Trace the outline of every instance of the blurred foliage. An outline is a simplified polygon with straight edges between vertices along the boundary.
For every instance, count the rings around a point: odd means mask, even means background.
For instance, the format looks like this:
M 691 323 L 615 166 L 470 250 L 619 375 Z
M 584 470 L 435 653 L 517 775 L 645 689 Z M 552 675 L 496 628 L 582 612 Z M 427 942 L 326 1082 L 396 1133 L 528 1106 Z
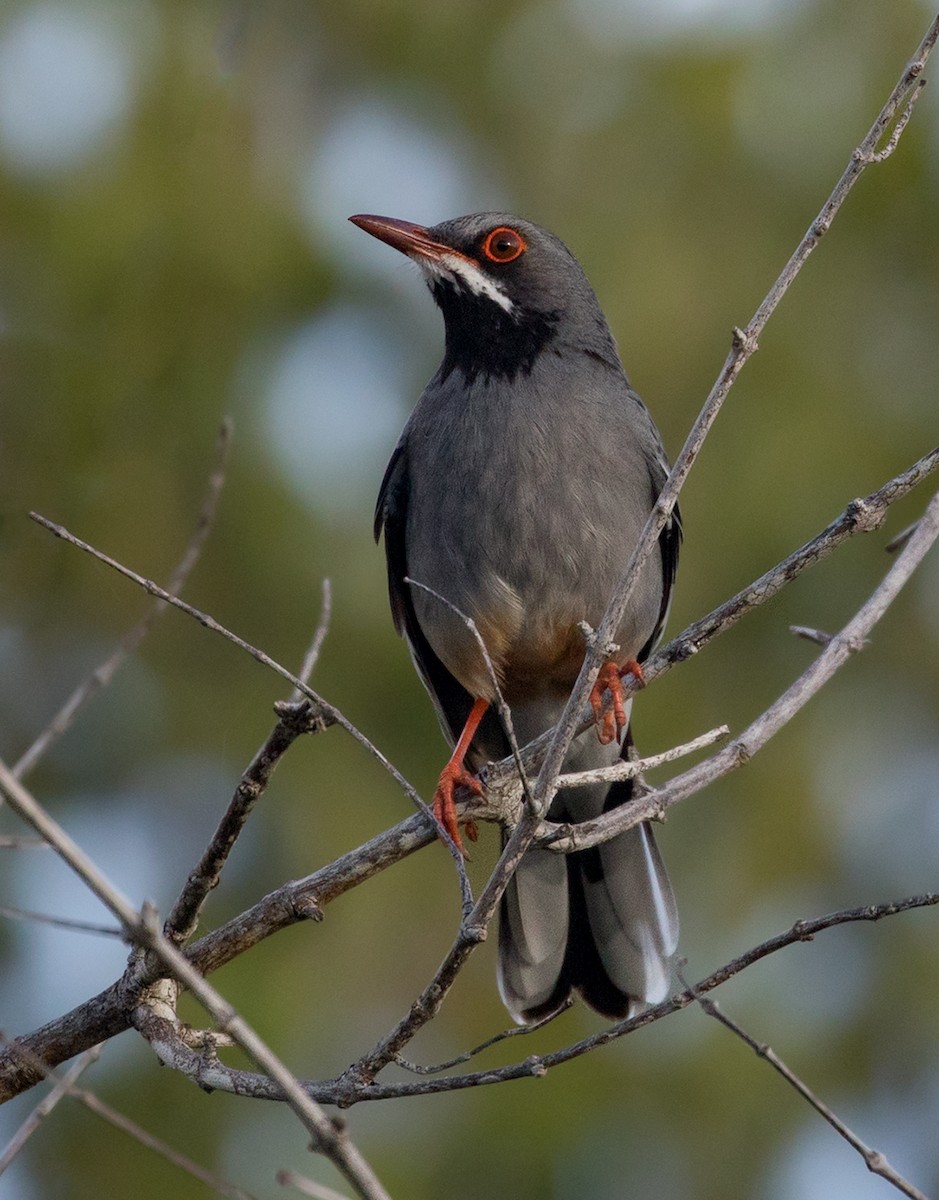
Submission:
M 236 434 L 219 520 L 186 597 L 288 665 L 297 665 L 316 622 L 322 576 L 333 579 L 334 619 L 315 682 L 427 795 L 445 752 L 431 711 L 387 616 L 382 556 L 370 539 L 370 511 L 382 464 L 352 457 L 348 475 L 369 478 L 338 504 L 312 504 L 271 432 L 270 383 L 287 336 L 338 303 L 389 321 L 402 416 L 437 362 L 440 330 L 415 274 L 394 275 L 320 197 L 346 196 L 322 151 L 356 105 L 393 113 L 429 146 L 422 171 L 365 160 L 348 210 L 383 212 L 402 194 L 413 207 L 388 214 L 424 221 L 505 205 L 558 231 L 582 260 L 610 319 L 630 375 L 676 453 L 726 353 L 731 326 L 747 321 L 866 130 L 927 25 L 929 9 L 913 0 L 766 4 L 742 21 L 729 5 L 677 6 L 594 0 L 442 4 L 435 0 L 272 0 L 265 4 L 135 0 L 119 13 L 133 81 L 118 119 L 86 154 L 40 168 L 0 153 L 0 755 L 12 762 L 145 606 L 134 588 L 29 522 L 35 508 L 152 578 L 165 578 L 190 534 L 223 415 L 234 414 Z M 673 632 L 721 601 L 936 443 L 939 294 L 939 93 L 931 83 L 893 159 L 869 171 L 767 329 L 685 490 L 686 543 L 671 624 Z M 701 1013 L 688 1011 L 539 1080 L 353 1109 L 350 1130 L 394 1196 L 423 1198 L 860 1197 L 888 1192 L 768 1069 Z M 693 979 L 803 916 L 935 888 L 939 838 L 939 571 L 933 556 L 856 661 L 744 771 L 675 811 L 661 837 L 683 913 L 683 950 Z M 269 723 L 279 680 L 180 614 L 168 613 L 134 661 L 30 778 L 30 785 L 135 899 L 170 904 Z M 922 1188 L 939 1190 L 936 917 L 927 912 L 830 934 L 751 969 L 719 998 Z M 322 924 L 290 930 L 219 973 L 216 983 L 301 1075 L 336 1073 L 394 1023 L 441 959 L 459 918 L 451 860 L 431 848 L 330 907 Z M 790 621 L 835 629 L 855 611 L 888 567 L 884 543 L 922 510 L 926 489 L 893 511 L 886 532 L 854 542 L 641 698 L 635 716 L 640 747 L 654 751 L 724 721 L 739 729 L 807 665 L 815 651 L 787 633 Z M 391 780 L 338 729 L 294 748 L 250 824 L 207 917 L 216 922 L 408 814 Z M 262 1196 L 277 1196 L 273 1170 L 288 1165 L 336 1186 L 330 1167 L 312 1161 L 288 1111 L 195 1091 L 125 1035 L 84 1081 L 163 1139 Z M 14 1175 L 17 1197 L 87 1198 L 199 1196 L 207 1189 L 64 1104 L 35 1137 Z M 21 1033 L 106 985 L 122 968 L 121 948 L 0 924 L 0 1026 Z M 413 1053 L 427 1062 L 450 1056 L 504 1027 L 490 946 L 482 949 Z M 45 909 L 81 902 L 56 868 L 0 849 L 0 901 Z M 114 3 L 7 2 L 0 17 L 0 43 L 33 17 L 66 9 L 94 27 L 118 18 Z M 579 1007 L 508 1052 L 544 1052 L 599 1027 Z M 444 176 L 457 179 L 458 209 L 429 211 Z M 471 873 L 481 882 L 497 848 L 487 829 Z M 15 1128 L 37 1094 L 8 1105 L 2 1129 Z M 315 391 L 303 421 L 320 429 Z

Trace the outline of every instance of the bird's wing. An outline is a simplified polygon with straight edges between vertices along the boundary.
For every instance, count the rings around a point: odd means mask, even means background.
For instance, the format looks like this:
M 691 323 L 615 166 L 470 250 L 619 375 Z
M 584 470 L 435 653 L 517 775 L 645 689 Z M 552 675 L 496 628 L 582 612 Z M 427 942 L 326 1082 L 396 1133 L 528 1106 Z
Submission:
M 672 590 L 676 574 L 683 531 L 680 508 L 676 503 L 669 518 L 659 536 L 659 547 L 662 569 L 662 596 L 659 615 L 654 631 L 639 655 L 640 663 L 645 660 L 659 641 L 666 623 L 671 602 Z M 652 503 L 654 505 L 670 472 L 670 465 L 657 431 L 652 424 L 654 443 L 652 454 L 648 458 Z
M 407 511 L 410 489 L 406 428 L 389 461 L 379 490 L 374 521 L 375 541 L 384 533 L 390 604 L 396 631 L 405 638 L 418 673 L 433 702 L 441 726 L 451 745 L 456 742 L 468 716 L 474 699 L 446 668 L 434 652 L 420 626 L 415 613 L 410 585 L 404 582 L 408 575 L 406 544 Z

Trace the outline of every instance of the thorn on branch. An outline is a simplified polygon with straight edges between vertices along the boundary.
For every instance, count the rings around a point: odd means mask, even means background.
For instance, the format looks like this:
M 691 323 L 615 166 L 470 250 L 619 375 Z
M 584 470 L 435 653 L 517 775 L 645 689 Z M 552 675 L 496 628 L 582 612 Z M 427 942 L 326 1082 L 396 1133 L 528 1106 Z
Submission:
M 878 528 L 882 523 L 885 517 L 885 512 L 872 506 L 867 499 L 855 498 L 846 506 L 846 515 L 853 528 L 865 532 L 870 532 Z
M 920 523 L 918 520 L 907 527 L 890 540 L 885 547 L 887 553 L 895 553 L 904 547 L 916 531 Z
M 795 625 L 789 627 L 791 633 L 798 637 L 822 646 L 826 646 L 830 644 L 833 639 L 833 635 L 825 631 L 807 626 Z
M 858 653 L 869 644 L 869 640 L 865 638 L 845 638 L 838 634 L 833 634 L 811 627 L 796 625 L 791 625 L 789 630 L 796 636 L 825 647 L 837 642 L 844 646 L 852 653 Z
M 541 1056 L 533 1055 L 524 1060 L 524 1066 L 528 1069 L 528 1073 L 533 1077 L 539 1078 L 547 1075 L 548 1069 Z
M 750 331 L 748 326 L 746 329 L 735 326 L 732 331 L 732 346 L 734 351 L 738 354 L 744 354 L 748 356 L 754 353 L 759 349 L 758 340 Z
M 288 700 L 279 700 L 274 703 L 273 708 L 281 723 L 293 732 L 300 733 L 313 733 L 322 732 L 336 723 L 334 714 L 328 712 L 307 698 L 298 701 Z
M 461 931 L 461 938 L 467 942 L 476 944 L 487 941 L 488 931 L 485 925 L 477 923 L 467 923 L 462 926 Z
M 753 753 L 746 743 L 742 739 L 738 739 L 729 744 L 728 748 L 733 752 L 738 766 L 743 766 L 749 761 Z
M 292 905 L 293 911 L 300 920 L 311 920 L 318 923 L 323 921 L 325 914 L 316 898 L 310 895 L 302 895 L 296 899 Z

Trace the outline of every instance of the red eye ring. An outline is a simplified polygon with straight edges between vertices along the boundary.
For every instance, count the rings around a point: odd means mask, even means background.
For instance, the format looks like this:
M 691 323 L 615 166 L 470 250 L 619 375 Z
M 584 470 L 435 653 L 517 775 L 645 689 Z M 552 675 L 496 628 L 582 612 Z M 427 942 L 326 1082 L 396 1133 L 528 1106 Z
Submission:
M 500 226 L 490 232 L 482 243 L 482 252 L 490 261 L 502 264 L 512 262 L 522 255 L 527 249 L 527 244 L 517 231 L 507 226 Z

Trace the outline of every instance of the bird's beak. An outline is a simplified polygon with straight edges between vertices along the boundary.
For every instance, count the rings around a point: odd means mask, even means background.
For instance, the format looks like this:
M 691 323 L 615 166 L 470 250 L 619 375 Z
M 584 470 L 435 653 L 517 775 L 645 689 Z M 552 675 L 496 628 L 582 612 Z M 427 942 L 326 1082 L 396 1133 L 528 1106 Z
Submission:
M 351 222 L 373 236 L 409 256 L 434 262 L 439 262 L 445 257 L 453 257 L 457 252 L 453 248 L 430 238 L 428 228 L 406 221 L 387 217 L 364 214 L 349 216 Z

